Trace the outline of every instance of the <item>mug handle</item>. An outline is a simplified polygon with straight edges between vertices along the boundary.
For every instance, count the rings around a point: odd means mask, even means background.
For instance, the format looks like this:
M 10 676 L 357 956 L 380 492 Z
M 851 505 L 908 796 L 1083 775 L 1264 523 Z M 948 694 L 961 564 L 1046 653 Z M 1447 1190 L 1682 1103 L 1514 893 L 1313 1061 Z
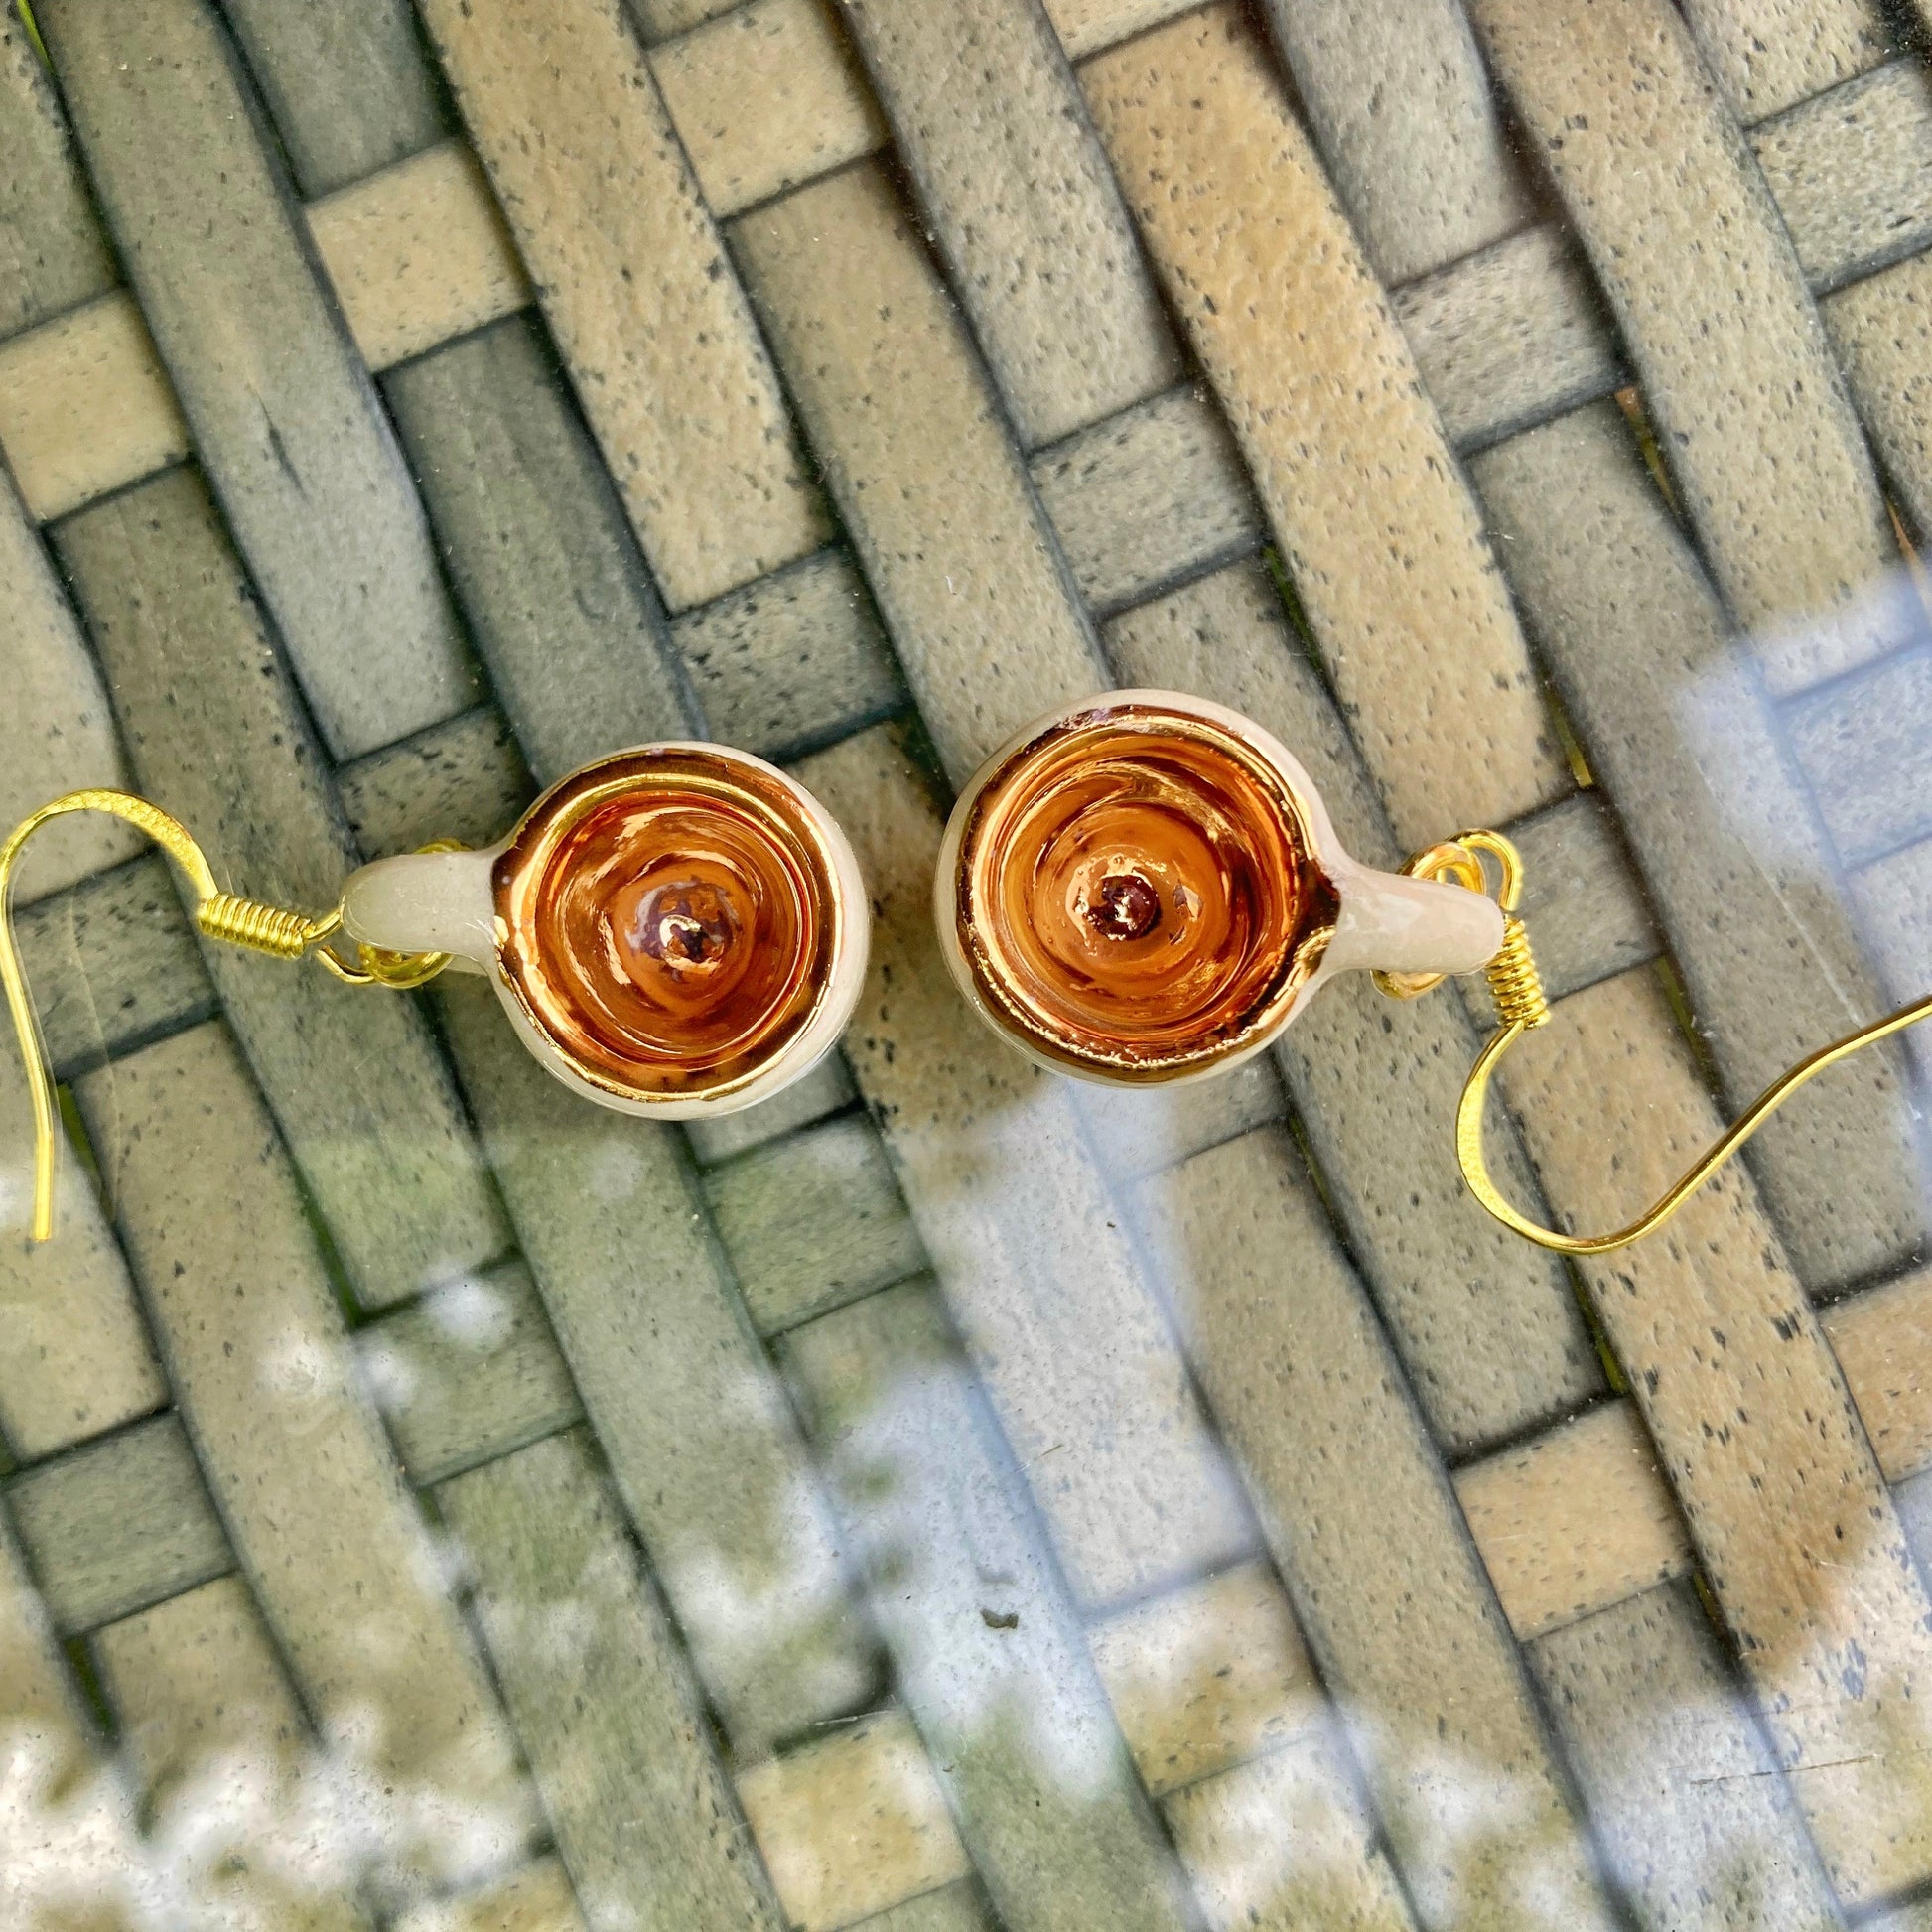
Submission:
M 1330 971 L 1365 969 L 1389 973 L 1457 975 L 1478 971 L 1494 957 L 1504 940 L 1504 913 L 1487 895 L 1460 885 L 1411 878 L 1379 871 L 1335 853 L 1325 861 L 1341 901 L 1337 925 L 1323 964 Z
M 345 885 L 342 900 L 343 926 L 352 938 L 388 953 L 406 955 L 449 954 L 453 965 L 487 972 L 495 965 L 497 950 L 491 872 L 500 847 L 482 851 L 459 850 L 412 853 L 373 862 L 354 873 Z

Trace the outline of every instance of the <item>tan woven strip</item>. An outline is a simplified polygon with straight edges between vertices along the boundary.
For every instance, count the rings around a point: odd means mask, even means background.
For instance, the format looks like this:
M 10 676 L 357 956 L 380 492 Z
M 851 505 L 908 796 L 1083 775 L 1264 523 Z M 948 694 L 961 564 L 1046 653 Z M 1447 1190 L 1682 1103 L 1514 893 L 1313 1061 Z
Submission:
M 435 1582 L 436 1560 L 350 1357 L 339 1311 L 285 1154 L 226 1028 L 210 1024 L 87 1077 L 78 1088 L 116 1204 L 117 1218 L 207 1479 L 309 1705 L 326 1728 L 355 1725 L 366 1769 L 407 1789 L 476 1808 L 475 1824 L 507 1855 L 518 1848 L 529 1821 L 507 1734 L 458 1613 Z M 404 1866 L 439 1856 L 433 1842 L 398 1849 Z
M 32 1561 L 50 1618 L 62 1636 L 73 1636 L 139 1611 L 236 1569 L 233 1548 L 212 1507 L 179 1411 L 167 1410 L 27 1468 L 9 1484 L 8 1500 L 20 1537 Z
M 1661 1580 L 1690 1573 L 1692 1546 L 1633 1406 L 1621 1400 L 1456 1472 L 1456 1491 L 1502 1606 L 1522 1642 L 1587 1617 Z M 1820 1318 L 1887 1482 L 1900 1482 L 1932 1465 L 1932 1269 L 1829 1307 Z
M 1410 0 L 1391 18 L 1385 0 L 1269 0 L 1269 20 L 1295 78 L 1315 140 L 1377 275 L 1391 288 L 1501 239 L 1530 219 L 1531 209 L 1496 117 L 1485 111 L 1487 91 L 1472 34 L 1459 0 Z M 1403 182 L 1404 194 L 1382 192 L 1391 179 Z
M 1839 1302 L 1821 1311 L 1821 1323 L 1851 1389 L 1867 1437 L 1887 1480 L 1895 1484 L 1932 1467 L 1932 1268 L 1922 1268 L 1890 1284 Z
M 1768 681 L 1782 693 L 1863 662 L 1899 641 L 1905 617 L 1884 594 L 1895 558 L 1871 466 L 1783 225 L 1742 136 L 1715 99 L 1688 31 L 1669 0 L 1590 6 L 1583 0 L 1475 0 L 1471 9 L 1502 78 L 1543 151 L 1629 347 L 1681 498 L 1733 612 L 1755 633 Z
M 828 0 L 755 0 L 653 52 L 650 65 L 713 216 L 719 220 L 887 145 L 888 130 L 857 60 L 834 20 Z
M 1217 6 L 1098 58 L 1082 70 L 1088 97 L 1149 246 L 1233 424 L 1325 661 L 1404 843 L 1416 844 L 1458 822 L 1512 818 L 1569 787 L 1505 589 L 1408 347 L 1266 60 L 1239 12 Z
M 502 204 L 584 407 L 667 602 L 676 610 L 701 603 L 817 547 L 827 533 L 817 498 L 802 469 L 769 362 L 643 57 L 616 0 L 432 0 L 422 9 L 472 135 Z
M 1125 412 L 1035 456 L 1030 469 L 1079 588 L 1097 615 L 1139 603 L 1160 586 L 1208 564 L 1258 549 L 1265 533 L 1245 468 L 1217 407 L 1197 385 L 1188 383 Z
M 102 1630 L 94 1644 L 105 1688 L 116 1711 L 129 1769 L 151 1813 L 150 1834 L 166 1843 L 195 1839 L 196 1853 L 174 1864 L 188 1912 L 214 1920 L 233 1911 L 307 1932 L 360 1932 L 367 1922 L 356 1900 L 370 1847 L 351 1808 L 332 1811 L 323 1790 L 330 1772 L 310 1747 L 310 1730 L 244 1584 L 228 1576 Z M 215 1825 L 208 1796 L 214 1788 L 228 1796 Z
M 844 18 L 864 53 L 921 206 L 1026 448 L 1055 440 L 1166 388 L 1180 375 L 1178 358 L 1112 176 L 1082 113 L 1077 88 L 1049 25 L 1034 0 L 981 0 L 974 7 L 905 5 L 902 0 L 846 0 Z
M 518 1259 L 430 1292 L 392 1314 L 357 1331 L 355 1347 L 410 1481 L 422 1489 L 583 1421 L 579 1398 L 526 1262 Z
M 1326 1721 L 1327 1703 L 1278 1581 L 1264 1564 L 1250 1562 L 1133 1608 L 1098 1625 L 1089 1635 L 1095 1661 L 1145 1786 L 1157 1798 L 1275 1748 Z
M 1079 60 L 1194 8 L 1199 0 L 1044 0 L 1044 9 L 1070 59 Z
M 1105 688 L 1104 673 L 1078 603 L 966 331 L 882 171 L 868 161 L 741 219 L 733 238 L 813 446 L 856 546 L 924 719 L 956 784 L 1011 733 L 1053 705 Z
M 0 344 L 0 442 L 28 510 L 41 522 L 51 521 L 188 455 L 190 434 L 132 294 L 118 288 L 52 322 Z
M 428 1902 L 391 1921 L 395 1932 L 587 1932 L 585 1921 L 561 1862 L 549 1855 L 507 1878 L 494 1880 L 473 1892 Z
M 1785 1264 L 1747 1181 L 1735 1169 L 1685 1209 L 1668 1236 L 1583 1268 L 1592 1299 L 1681 1501 L 1703 1563 L 1835 1884 L 1845 1898 L 1873 1897 L 1919 1881 L 1932 1866 L 1932 1761 L 1924 1752 L 1919 1711 L 1932 1691 L 1932 1609 L 1865 1432 L 1803 1292 Z M 1718 1126 L 1656 983 L 1641 970 L 1566 1001 L 1560 1023 L 1527 1038 L 1505 1082 L 1554 1204 L 1578 1225 L 1614 1225 L 1630 1200 L 1654 1198 Z M 1606 1144 L 1624 1151 L 1614 1173 L 1603 1159 Z
M 1554 226 L 1527 229 L 1404 286 L 1393 295 L 1393 307 L 1414 348 L 1425 387 L 1441 412 L 1446 429 L 1459 450 L 1479 450 L 1580 404 L 1611 393 L 1625 378 L 1621 351 L 1605 322 L 1587 266 L 1569 238 Z
M 813 1316 L 923 1271 L 927 1258 L 895 1179 L 883 1141 L 873 1123 L 861 1114 L 850 1114 L 794 1133 L 705 1174 L 705 1189 L 735 1276 L 755 1324 L 767 1335 L 796 1326 Z
M 1164 1806 L 1169 1825 L 1213 1932 L 1246 1932 L 1256 1927 L 1346 1926 L 1353 1932 L 1411 1932 L 1417 1921 L 1390 1864 L 1387 1847 L 1361 1793 L 1355 1768 L 1328 1727 L 1292 1739 L 1285 1747 L 1173 1794 Z
M 903 1711 L 894 1708 L 805 1748 L 750 1769 L 738 1781 L 740 1797 L 790 1923 L 802 1932 L 831 1932 L 965 1876 L 972 1869 L 917 1734 Z
M 0 16 L 0 335 L 13 334 L 97 295 L 112 283 L 116 271 L 93 214 L 45 68 L 18 15 L 10 8 Z
M 1689 1574 L 1693 1561 L 1688 1535 L 1633 1404 L 1619 1400 L 1602 1406 L 1530 1442 L 1457 1471 L 1455 1489 L 1499 1600 L 1520 1642 L 1527 1642 L 1673 1577 Z
M 1827 331 L 1892 481 L 1920 530 L 1932 529 L 1932 256 L 1919 256 L 1829 296 L 1821 307 Z
M 867 1922 L 863 1932 L 999 1932 L 983 1905 L 981 1887 L 963 1879 L 934 1892 L 919 1895 Z
M 718 16 L 727 16 L 734 10 L 735 0 L 630 0 L 630 11 L 646 41 L 657 42 L 684 33 Z
M 307 211 L 312 235 L 362 356 L 372 370 L 380 370 L 526 305 L 532 293 L 473 151 L 463 143 L 450 140 L 311 205 Z
M 209 1017 L 216 1008 L 215 995 L 168 861 L 153 849 L 141 858 L 94 876 L 16 914 L 16 934 L 57 1080 Z
M 771 757 L 784 757 L 803 744 L 822 744 L 909 704 L 897 665 L 851 554 L 841 547 L 827 550 L 675 621 L 672 639 L 691 676 L 709 729 L 718 740 Z
M 1706 62 L 1736 118 L 1745 126 L 1760 121 L 1876 66 L 1890 53 L 1890 38 L 1882 7 L 1874 0 L 1685 0 L 1685 11 Z
M 7 638 L 7 702 L 0 706 L 0 821 L 11 827 L 54 795 L 80 786 L 124 786 L 128 774 L 98 668 L 20 500 L 0 464 L 0 634 Z M 23 905 L 141 851 L 144 841 L 120 821 L 92 813 L 24 855 L 13 888 L 16 904 Z
M 1932 202 L 1925 193 L 1928 153 L 1932 151 L 1932 76 L 1913 59 L 1890 62 L 1854 82 L 1815 97 L 1750 130 L 1749 141 L 1813 291 L 1830 290 L 1923 249 L 1932 230 Z

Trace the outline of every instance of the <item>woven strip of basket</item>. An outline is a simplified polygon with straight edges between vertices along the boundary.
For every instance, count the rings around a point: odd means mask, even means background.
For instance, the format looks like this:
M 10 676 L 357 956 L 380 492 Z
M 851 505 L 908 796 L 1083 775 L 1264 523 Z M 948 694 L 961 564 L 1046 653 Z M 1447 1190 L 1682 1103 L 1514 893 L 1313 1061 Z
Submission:
M 1613 1223 L 1792 1057 L 1921 987 L 1932 940 L 1932 669 L 1907 533 L 1932 529 L 1932 97 L 1906 9 L 1868 0 L 48 0 L 0 28 L 0 823 L 74 784 L 131 784 L 185 820 L 243 891 L 321 906 L 363 857 L 501 832 L 538 785 L 618 746 L 702 733 L 788 762 L 849 828 L 875 895 L 874 971 L 842 1058 L 760 1110 L 686 1133 L 582 1106 L 524 1056 L 479 984 L 379 997 L 197 943 L 161 862 L 115 825 L 62 827 L 28 873 L 19 919 L 72 1132 L 53 1244 L 21 1241 L 29 1110 L 17 1071 L 0 1071 L 9 1225 L 0 1255 L 0 1734 L 29 1744 L 0 1893 L 63 1925 L 156 1885 L 277 1925 L 671 1928 L 1822 1927 L 1876 1906 L 1898 1932 L 1932 1917 L 1932 1291 L 1911 1058 L 1874 1054 L 1810 1090 L 1665 1237 L 1572 1273 L 1481 1218 L 1456 1180 L 1448 1125 L 1484 1017 L 1449 992 L 1402 1009 L 1338 983 L 1269 1058 L 1207 1088 L 1126 1097 L 1036 1077 L 975 1028 L 939 966 L 926 904 L 948 786 L 1034 713 L 1115 682 L 1188 688 L 1257 716 L 1309 763 L 1351 850 L 1377 864 L 1478 821 L 1520 842 L 1556 1020 L 1511 1059 L 1497 1158 L 1519 1197 L 1581 1226 Z

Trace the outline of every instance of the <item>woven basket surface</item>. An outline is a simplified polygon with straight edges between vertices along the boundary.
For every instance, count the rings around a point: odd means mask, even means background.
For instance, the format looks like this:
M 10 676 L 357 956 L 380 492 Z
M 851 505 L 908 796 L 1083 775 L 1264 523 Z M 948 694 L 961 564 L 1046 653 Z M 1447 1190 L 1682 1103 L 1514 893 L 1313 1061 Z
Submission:
M 27 1244 L 28 1088 L 0 1059 L 0 1924 L 25 1927 L 1235 1932 L 1235 1928 L 1932 1928 L 1932 1294 L 1922 1045 L 1868 1054 L 1806 1092 L 1665 1235 L 1575 1269 L 1488 1222 L 1456 1177 L 1449 1122 L 1489 1017 L 1478 991 L 1392 1004 L 1358 974 L 1329 985 L 1271 1053 L 1208 1085 L 1125 1093 L 1036 1075 L 976 1023 L 939 960 L 929 887 L 949 799 L 991 750 L 1041 711 L 1120 684 L 1190 690 L 1256 717 L 1310 767 L 1351 852 L 1377 866 L 1478 823 L 1518 841 L 1554 1022 L 1515 1050 L 1489 1139 L 1508 1189 L 1567 1227 L 1616 1225 L 1793 1058 L 1925 988 L 1932 943 L 1932 661 L 1916 548 L 1932 517 L 1932 19 L 1907 0 L 36 0 L 0 32 L 0 825 L 74 785 L 129 786 L 181 817 L 235 892 L 322 908 L 365 858 L 501 835 L 540 786 L 618 747 L 709 736 L 793 769 L 849 831 L 872 891 L 873 966 L 842 1053 L 772 1102 L 687 1131 L 583 1105 L 524 1054 L 481 980 L 398 996 L 199 942 L 163 858 L 105 818 L 51 828 L 26 864 L 15 914 L 64 1107 L 57 1238 Z

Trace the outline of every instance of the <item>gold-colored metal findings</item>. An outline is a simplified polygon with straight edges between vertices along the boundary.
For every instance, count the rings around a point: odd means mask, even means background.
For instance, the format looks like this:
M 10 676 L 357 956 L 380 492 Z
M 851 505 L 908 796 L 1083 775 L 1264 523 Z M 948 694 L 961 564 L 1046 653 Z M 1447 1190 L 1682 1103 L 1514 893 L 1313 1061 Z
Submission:
M 826 997 L 854 909 L 842 894 L 837 855 L 799 789 L 776 770 L 713 748 L 667 746 L 608 759 L 558 784 L 531 810 L 494 861 L 491 876 L 502 976 L 531 1022 L 584 1081 L 618 1096 L 719 1096 L 753 1080 L 801 1035 Z
M 1501 875 L 1495 900 L 1503 916 L 1503 941 L 1483 969 L 1501 1023 L 1521 1018 L 1525 1031 L 1544 1025 L 1550 1015 L 1520 909 L 1524 871 L 1519 850 L 1500 834 L 1474 829 L 1415 855 L 1401 868 L 1403 877 L 1449 881 L 1480 894 L 1488 890 L 1480 854 L 1495 859 Z M 1375 971 L 1371 977 L 1380 991 L 1393 998 L 1405 1000 L 1420 996 L 1442 982 L 1446 974 Z
M 1415 857 L 1406 870 L 1419 877 L 1446 878 L 1480 892 L 1486 889 L 1480 854 L 1496 859 L 1500 873 L 1498 899 L 1506 920 L 1503 944 L 1484 970 L 1500 1027 L 1482 1049 L 1466 1081 L 1457 1109 L 1454 1135 L 1458 1165 L 1474 1196 L 1489 1213 L 1518 1234 L 1544 1248 L 1572 1256 L 1596 1256 L 1622 1248 L 1665 1225 L 1794 1092 L 1831 1066 L 1932 1015 L 1932 995 L 1902 1007 L 1807 1056 L 1770 1084 L 1733 1124 L 1658 1199 L 1624 1227 L 1602 1235 L 1573 1236 L 1532 1222 L 1503 1197 L 1488 1171 L 1483 1143 L 1483 1119 L 1490 1079 L 1503 1056 L 1522 1035 L 1547 1024 L 1552 1017 L 1518 908 L 1522 883 L 1521 857 L 1510 841 L 1491 831 L 1470 831 Z M 1377 984 L 1394 998 L 1416 997 L 1441 977 L 1376 974 Z
M 11 890 L 20 854 L 33 833 L 56 818 L 82 811 L 100 811 L 132 824 L 156 842 L 182 870 L 196 893 L 195 922 L 206 936 L 286 960 L 299 959 L 313 948 L 329 968 L 345 979 L 363 980 L 370 975 L 345 964 L 321 944 L 341 927 L 340 908 L 316 917 L 232 896 L 218 890 L 205 855 L 179 822 L 145 799 L 115 790 L 92 788 L 68 793 L 33 812 L 16 827 L 0 849 L 0 975 L 27 1075 L 36 1128 L 32 1238 L 41 1243 L 52 1236 L 57 1136 L 54 1085 L 11 927 Z
M 1242 1054 L 1275 1028 L 1316 969 L 1334 929 L 1338 897 L 1315 855 L 1305 805 L 1281 769 L 1240 734 L 1209 715 L 1132 699 L 1103 701 L 1060 717 L 975 783 L 964 810 L 953 874 L 952 932 L 983 1011 L 1036 1057 L 1086 1075 L 1146 1084 L 1193 1074 Z

